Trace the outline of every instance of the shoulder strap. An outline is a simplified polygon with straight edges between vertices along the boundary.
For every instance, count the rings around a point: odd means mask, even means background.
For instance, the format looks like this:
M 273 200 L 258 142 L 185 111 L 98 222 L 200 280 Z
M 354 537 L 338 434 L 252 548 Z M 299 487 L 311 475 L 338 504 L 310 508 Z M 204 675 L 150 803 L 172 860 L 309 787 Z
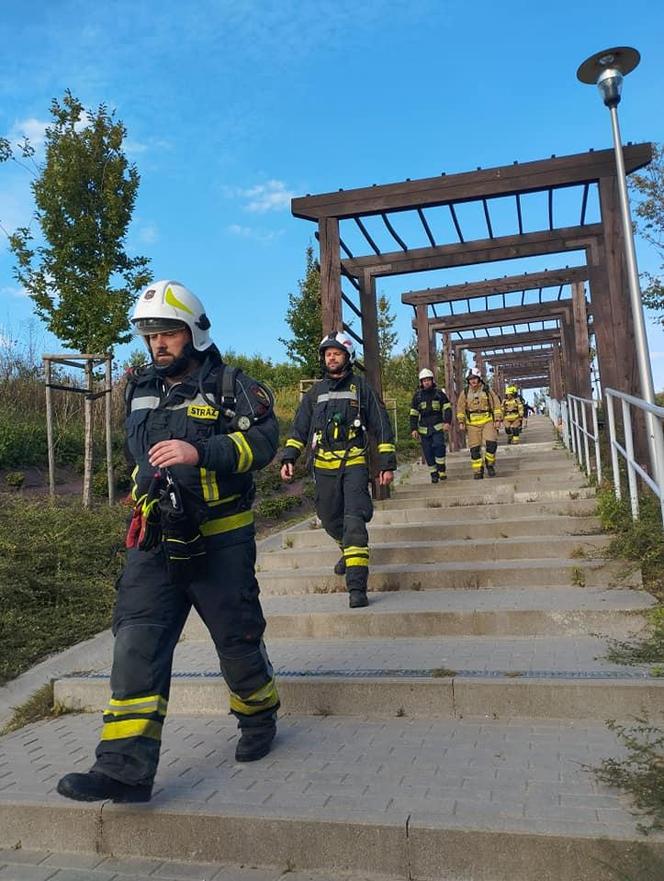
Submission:
M 217 378 L 217 397 L 224 416 L 228 410 L 233 414 L 235 413 L 236 398 L 235 391 L 235 383 L 239 368 L 231 368 L 227 365 L 221 363 Z

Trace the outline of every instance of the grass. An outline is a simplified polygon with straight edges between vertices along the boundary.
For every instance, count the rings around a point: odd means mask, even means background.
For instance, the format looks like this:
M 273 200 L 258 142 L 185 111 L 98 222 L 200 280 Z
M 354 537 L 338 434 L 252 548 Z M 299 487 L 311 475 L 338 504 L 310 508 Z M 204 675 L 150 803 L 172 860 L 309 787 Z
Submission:
M 113 587 L 124 558 L 124 536 L 128 510 L 121 505 L 84 510 L 74 504 L 38 502 L 4 496 L 0 509 L 0 686 L 50 654 L 60 651 L 109 627 L 114 596 Z
M 11 733 L 35 722 L 58 717 L 75 711 L 55 703 L 53 682 L 49 682 L 39 689 L 21 705 L 15 708 L 10 719 L 0 731 L 1 736 Z
M 579 567 L 573 567 L 571 573 L 570 579 L 572 586 L 582 587 L 582 588 L 586 586 L 586 577 L 584 571 Z
M 660 606 L 647 613 L 647 628 L 646 635 L 626 641 L 621 641 L 613 639 L 609 641 L 609 646 L 605 658 L 611 662 L 625 665 L 648 664 L 664 664 L 664 607 Z

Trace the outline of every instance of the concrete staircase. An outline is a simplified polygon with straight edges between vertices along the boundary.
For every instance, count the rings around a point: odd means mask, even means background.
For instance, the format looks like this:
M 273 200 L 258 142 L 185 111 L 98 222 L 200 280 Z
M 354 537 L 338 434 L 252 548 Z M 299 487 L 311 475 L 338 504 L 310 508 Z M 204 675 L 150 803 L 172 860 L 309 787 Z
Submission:
M 99 729 L 99 715 L 68 715 L 0 739 L 0 845 L 50 853 L 64 851 L 132 858 L 274 867 L 269 877 L 312 878 L 311 870 L 325 871 L 325 879 L 379 873 L 393 878 L 450 881 L 661 881 L 664 877 L 664 836 L 640 837 L 624 796 L 598 784 L 588 769 L 619 750 L 604 722 L 609 718 L 627 719 L 645 710 L 655 721 L 664 718 L 664 683 L 645 668 L 623 668 L 603 660 L 606 640 L 638 630 L 653 599 L 640 588 L 640 573 L 626 564 L 602 558 L 608 542 L 594 514 L 594 491 L 552 437 L 550 422 L 532 417 L 521 447 L 499 447 L 497 478 L 473 482 L 466 452 L 448 456 L 448 482 L 432 487 L 425 467 L 407 468 L 390 501 L 378 503 L 371 527 L 371 604 L 368 609 L 348 610 L 343 581 L 331 573 L 339 552 L 322 530 L 307 522 L 261 544 L 259 570 L 270 654 L 278 674 L 283 705 L 279 736 L 268 759 L 248 766 L 233 763 L 236 732 L 213 649 L 200 621 L 192 615 L 176 654 L 174 679 L 155 798 L 149 806 L 80 805 L 58 798 L 53 786 L 63 772 L 88 768 Z M 56 699 L 72 709 L 101 710 L 108 698 L 108 668 L 56 681 Z

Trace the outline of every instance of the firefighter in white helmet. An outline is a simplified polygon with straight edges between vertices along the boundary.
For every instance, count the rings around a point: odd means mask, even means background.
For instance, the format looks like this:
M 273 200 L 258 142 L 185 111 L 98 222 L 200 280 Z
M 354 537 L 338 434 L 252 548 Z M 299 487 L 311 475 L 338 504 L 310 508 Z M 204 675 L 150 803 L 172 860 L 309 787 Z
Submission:
M 410 412 L 410 428 L 412 437 L 421 441 L 422 449 L 425 460 L 430 469 L 431 480 L 434 484 L 446 479 L 446 437 L 452 418 L 452 409 L 451 404 L 445 392 L 436 386 L 433 372 L 428 368 L 423 368 L 419 374 L 419 386 L 412 398 Z
M 472 368 L 467 375 L 465 386 L 457 401 L 457 419 L 461 430 L 467 432 L 467 441 L 470 452 L 472 472 L 475 479 L 483 479 L 485 463 L 489 478 L 496 475 L 495 467 L 497 444 L 497 432 L 502 424 L 502 410 L 499 398 L 486 382 L 478 368 Z M 484 456 L 482 451 L 484 445 Z
M 340 546 L 342 556 L 333 569 L 337 575 L 345 575 L 350 608 L 368 606 L 367 592 L 369 555 L 367 525 L 374 513 L 369 490 L 368 451 L 369 433 L 376 439 L 379 462 L 379 484 L 390 485 L 396 465 L 394 437 L 389 418 L 382 403 L 364 378 L 353 371 L 355 356 L 353 342 L 346 333 L 336 332 L 324 337 L 319 346 L 323 378 L 306 393 L 298 409 L 282 454 L 281 478 L 288 481 L 293 477 L 295 461 L 304 450 L 311 450 L 316 491 L 316 511 L 326 531 Z
M 112 691 L 93 768 L 87 773 L 69 773 L 57 783 L 60 794 L 81 801 L 141 802 L 149 800 L 159 757 L 162 729 L 168 706 L 173 652 L 192 605 L 196 607 L 211 633 L 230 695 L 230 710 L 237 717 L 241 735 L 234 752 L 236 761 L 253 761 L 267 754 L 275 734 L 279 702 L 273 672 L 262 641 L 265 625 L 254 568 L 256 550 L 252 506 L 254 487 L 252 474 L 272 460 L 278 445 L 278 426 L 269 389 L 224 362 L 209 335 L 210 322 L 199 299 L 179 282 L 168 280 L 152 283 L 140 296 L 132 320 L 136 333 L 146 341 L 152 364 L 131 372 L 126 391 L 127 451 L 133 463 L 133 515 L 127 538 L 127 562 L 118 584 L 113 620 L 115 639 L 111 683 Z

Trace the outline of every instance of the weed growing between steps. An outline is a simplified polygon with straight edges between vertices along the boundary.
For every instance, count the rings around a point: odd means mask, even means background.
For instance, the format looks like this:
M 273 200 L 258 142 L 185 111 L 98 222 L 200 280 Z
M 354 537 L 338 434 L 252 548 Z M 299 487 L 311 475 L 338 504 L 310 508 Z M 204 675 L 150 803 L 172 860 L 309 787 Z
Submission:
M 75 711 L 54 702 L 54 691 L 53 682 L 49 682 L 36 691 L 30 698 L 21 705 L 14 708 L 12 716 L 5 726 L 0 730 L 0 736 L 14 732 L 34 722 L 55 718 Z
M 639 822 L 636 827 L 644 834 L 664 830 L 664 732 L 653 725 L 645 718 L 637 718 L 634 724 L 626 726 L 611 719 L 607 724 L 609 729 L 615 733 L 626 751 L 626 755 L 623 759 L 605 758 L 598 767 L 592 769 L 599 781 L 605 784 L 621 788 L 631 796 L 634 806 L 642 818 L 647 818 L 648 822 Z

